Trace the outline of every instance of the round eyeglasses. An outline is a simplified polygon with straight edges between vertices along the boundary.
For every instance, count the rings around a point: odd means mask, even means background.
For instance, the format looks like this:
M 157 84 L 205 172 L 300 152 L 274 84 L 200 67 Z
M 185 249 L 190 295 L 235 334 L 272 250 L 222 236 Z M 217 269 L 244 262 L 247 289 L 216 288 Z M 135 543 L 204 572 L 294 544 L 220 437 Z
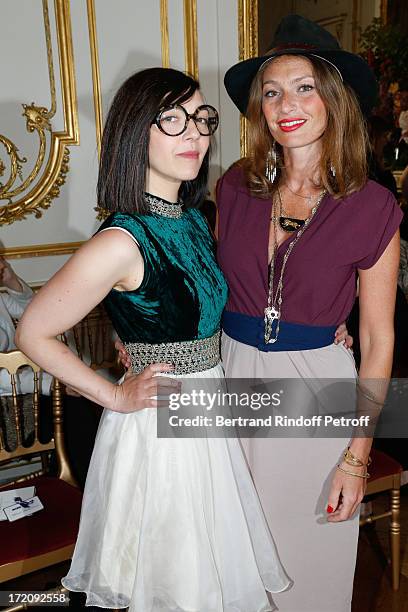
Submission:
M 207 136 L 213 135 L 219 125 L 219 118 L 217 110 L 213 107 L 209 105 L 200 105 L 193 114 L 188 114 L 182 105 L 172 105 L 159 111 L 153 123 L 165 134 L 171 136 L 176 136 L 180 135 L 186 131 L 189 120 L 192 119 L 200 135 Z

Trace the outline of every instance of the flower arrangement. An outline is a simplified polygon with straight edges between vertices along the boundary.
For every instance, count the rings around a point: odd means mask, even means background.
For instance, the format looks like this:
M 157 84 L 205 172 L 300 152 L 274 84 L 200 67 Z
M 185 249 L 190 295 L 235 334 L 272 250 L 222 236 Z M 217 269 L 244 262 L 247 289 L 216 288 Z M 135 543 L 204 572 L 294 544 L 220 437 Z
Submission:
M 361 33 L 360 42 L 361 54 L 373 70 L 379 83 L 379 101 L 375 112 L 394 123 L 398 118 L 400 113 L 408 102 L 408 47 L 406 38 L 397 27 L 383 24 L 380 18 L 375 18 L 369 26 Z

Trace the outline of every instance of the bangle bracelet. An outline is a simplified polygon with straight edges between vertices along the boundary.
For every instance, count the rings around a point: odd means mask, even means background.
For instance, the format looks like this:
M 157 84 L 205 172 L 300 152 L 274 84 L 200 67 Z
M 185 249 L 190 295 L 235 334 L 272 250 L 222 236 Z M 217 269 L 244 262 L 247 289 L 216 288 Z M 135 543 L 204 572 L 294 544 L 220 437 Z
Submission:
M 357 386 L 358 388 L 360 393 L 367 399 L 372 402 L 380 406 L 383 406 L 384 402 L 385 401 L 380 401 L 374 398 L 364 391 L 363 391 L 361 386 L 359 382 L 358 381 Z
M 367 463 L 365 463 L 355 455 L 354 455 L 350 449 L 350 447 L 347 447 L 343 454 L 344 462 L 353 467 L 361 467 L 368 466 L 372 463 L 371 457 L 369 457 Z
M 350 475 L 361 478 L 367 479 L 371 476 L 370 475 L 367 471 L 365 474 L 360 474 L 352 472 L 350 472 L 344 469 L 338 464 L 337 467 L 339 470 L 349 475 Z

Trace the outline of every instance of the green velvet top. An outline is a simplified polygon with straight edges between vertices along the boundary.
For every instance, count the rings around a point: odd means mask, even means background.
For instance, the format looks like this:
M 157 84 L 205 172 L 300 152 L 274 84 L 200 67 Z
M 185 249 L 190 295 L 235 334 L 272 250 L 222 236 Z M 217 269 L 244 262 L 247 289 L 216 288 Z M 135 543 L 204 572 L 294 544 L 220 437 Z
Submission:
M 215 260 L 215 244 L 204 218 L 198 209 L 188 209 L 177 219 L 153 213 L 142 215 L 115 212 L 109 216 L 98 230 L 113 227 L 125 229 L 136 240 L 144 261 L 144 276 L 139 289 L 131 291 L 111 290 L 104 300 L 104 304 L 115 329 L 123 342 L 134 342 L 157 343 L 182 341 L 211 337 L 220 327 L 220 318 L 227 299 L 227 284 Z

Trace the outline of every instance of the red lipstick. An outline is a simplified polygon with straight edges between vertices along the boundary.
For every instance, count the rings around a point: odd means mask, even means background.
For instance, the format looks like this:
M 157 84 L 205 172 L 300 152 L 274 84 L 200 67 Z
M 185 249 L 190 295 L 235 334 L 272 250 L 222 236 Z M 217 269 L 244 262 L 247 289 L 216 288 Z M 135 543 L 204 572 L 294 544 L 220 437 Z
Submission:
M 306 121 L 305 119 L 299 118 L 289 118 L 287 119 L 283 119 L 277 122 L 280 128 L 283 132 L 290 132 L 298 129 L 303 126 Z

